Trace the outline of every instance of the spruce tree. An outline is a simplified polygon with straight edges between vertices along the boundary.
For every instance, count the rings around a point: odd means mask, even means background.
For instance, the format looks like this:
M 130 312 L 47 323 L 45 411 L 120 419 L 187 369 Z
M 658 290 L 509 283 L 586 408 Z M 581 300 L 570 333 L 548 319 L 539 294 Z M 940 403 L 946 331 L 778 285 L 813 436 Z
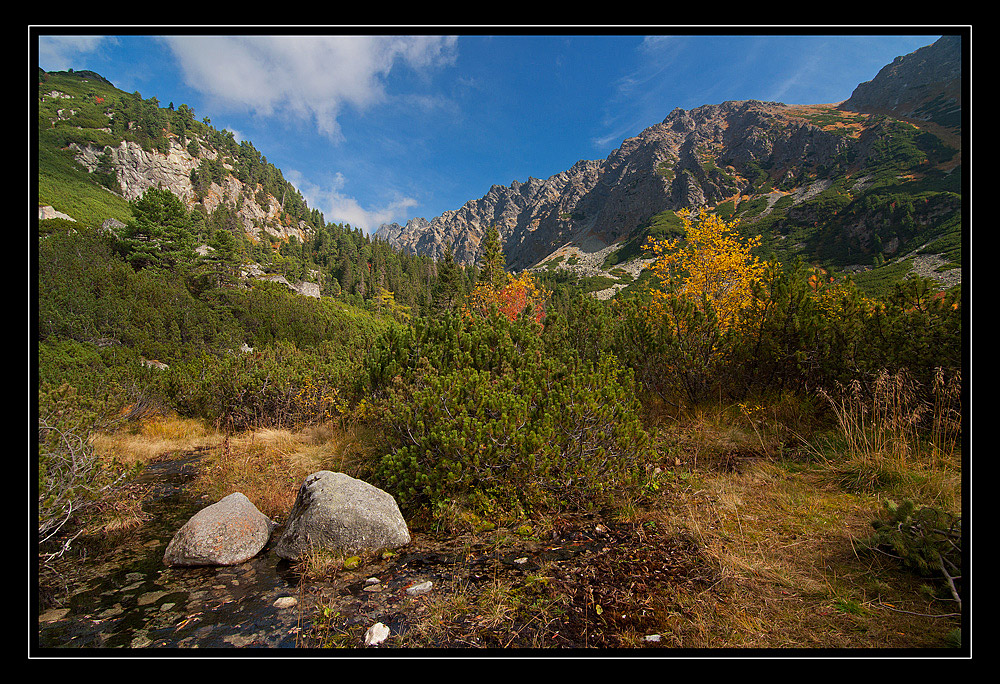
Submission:
M 455 261 L 451 243 L 447 244 L 443 259 L 438 265 L 438 273 L 434 288 L 434 307 L 440 311 L 452 311 L 463 290 L 463 275 L 459 266 Z
M 488 285 L 497 290 L 505 285 L 505 258 L 498 231 L 495 226 L 490 226 L 483 244 L 482 268 L 479 281 Z

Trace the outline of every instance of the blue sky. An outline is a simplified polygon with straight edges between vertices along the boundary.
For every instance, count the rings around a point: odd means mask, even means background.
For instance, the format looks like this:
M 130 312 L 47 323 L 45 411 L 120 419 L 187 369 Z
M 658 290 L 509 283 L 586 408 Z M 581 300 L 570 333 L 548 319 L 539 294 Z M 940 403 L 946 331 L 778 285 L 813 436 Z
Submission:
M 487 33 L 489 27 L 456 33 L 385 33 L 335 35 L 330 28 L 296 29 L 284 35 L 240 35 L 224 28 L 215 34 L 151 35 L 99 35 L 38 27 L 38 66 L 46 70 L 94 70 L 123 90 L 194 108 L 197 117 L 252 143 L 331 222 L 345 222 L 372 232 L 382 223 L 406 221 L 417 216 L 430 219 L 487 193 L 491 186 L 552 176 L 582 159 L 604 159 L 627 138 L 664 119 L 672 110 L 741 99 L 773 100 L 795 105 L 840 102 L 895 58 L 934 42 L 941 34 L 910 27 L 906 36 L 895 30 L 836 35 L 816 33 L 797 35 L 784 30 L 773 35 L 691 33 L 647 35 L 630 28 L 619 33 L 583 28 L 575 36 L 556 26 L 546 34 Z

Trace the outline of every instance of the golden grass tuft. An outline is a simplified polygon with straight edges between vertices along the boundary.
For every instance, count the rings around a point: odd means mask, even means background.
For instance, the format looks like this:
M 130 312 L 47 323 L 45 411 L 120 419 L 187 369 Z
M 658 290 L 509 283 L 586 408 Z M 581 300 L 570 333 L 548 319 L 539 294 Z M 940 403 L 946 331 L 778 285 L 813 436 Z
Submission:
M 142 464 L 174 452 L 188 451 L 216 446 L 221 441 L 221 435 L 200 421 L 176 416 L 160 416 L 144 422 L 134 431 L 120 431 L 111 433 L 97 432 L 92 434 L 91 443 L 102 460 L 115 462 L 128 466 Z
M 315 426 L 299 431 L 276 428 L 265 428 L 237 434 L 224 435 L 217 448 L 210 450 L 194 487 L 214 501 L 236 491 L 242 492 L 266 515 L 275 519 L 283 518 L 292 506 L 302 481 L 309 475 L 320 470 L 341 471 L 358 478 L 358 470 L 368 456 L 368 452 L 355 430 L 326 426 Z
M 843 449 L 841 455 L 828 458 L 830 478 L 847 491 L 871 492 L 885 491 L 951 508 L 958 503 L 959 480 L 961 475 L 961 374 L 956 373 L 949 377 L 938 368 L 929 394 L 904 372 L 892 374 L 882 371 L 868 388 L 855 381 L 835 395 L 823 392 L 836 416 Z

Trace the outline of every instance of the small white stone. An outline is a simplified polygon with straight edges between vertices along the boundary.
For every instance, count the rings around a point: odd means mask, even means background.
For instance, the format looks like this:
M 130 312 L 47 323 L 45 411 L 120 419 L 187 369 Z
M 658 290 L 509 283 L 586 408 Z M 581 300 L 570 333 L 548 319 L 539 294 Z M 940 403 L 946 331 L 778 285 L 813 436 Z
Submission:
M 426 581 L 412 586 L 406 589 L 406 594 L 413 596 L 428 593 L 432 587 L 432 581 Z
M 389 635 L 389 628 L 380 622 L 371 626 L 367 631 L 364 638 L 364 642 L 366 646 L 378 645 L 384 641 Z
M 297 598 L 290 596 L 285 596 L 281 597 L 274 601 L 273 606 L 280 609 L 284 608 L 288 608 L 297 605 Z
M 661 635 L 657 634 L 651 634 L 644 637 L 644 641 L 649 642 L 659 642 L 661 639 Z

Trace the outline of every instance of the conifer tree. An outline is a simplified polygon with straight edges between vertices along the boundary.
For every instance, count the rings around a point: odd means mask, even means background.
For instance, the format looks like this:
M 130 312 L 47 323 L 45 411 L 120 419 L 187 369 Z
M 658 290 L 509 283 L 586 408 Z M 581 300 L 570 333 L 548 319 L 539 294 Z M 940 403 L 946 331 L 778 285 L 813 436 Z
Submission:
M 192 261 L 194 253 L 194 239 L 191 231 L 192 221 L 182 201 L 167 189 L 150 188 L 138 199 L 131 202 L 133 219 L 128 222 L 121 235 L 121 248 L 126 259 L 137 269 L 153 266 L 172 267 L 179 263 Z
M 497 290 L 501 289 L 506 283 L 505 257 L 497 228 L 492 225 L 487 232 L 483 245 L 482 267 L 479 281 Z
M 452 311 L 463 291 L 463 275 L 459 266 L 455 261 L 451 243 L 447 244 L 443 259 L 438 265 L 438 271 L 437 280 L 434 286 L 434 303 L 436 308 L 441 311 Z
M 218 229 L 207 245 L 213 249 L 203 260 L 210 265 L 217 275 L 219 283 L 232 287 L 236 282 L 240 267 L 242 263 L 242 246 L 237 238 L 229 231 L 225 229 Z

